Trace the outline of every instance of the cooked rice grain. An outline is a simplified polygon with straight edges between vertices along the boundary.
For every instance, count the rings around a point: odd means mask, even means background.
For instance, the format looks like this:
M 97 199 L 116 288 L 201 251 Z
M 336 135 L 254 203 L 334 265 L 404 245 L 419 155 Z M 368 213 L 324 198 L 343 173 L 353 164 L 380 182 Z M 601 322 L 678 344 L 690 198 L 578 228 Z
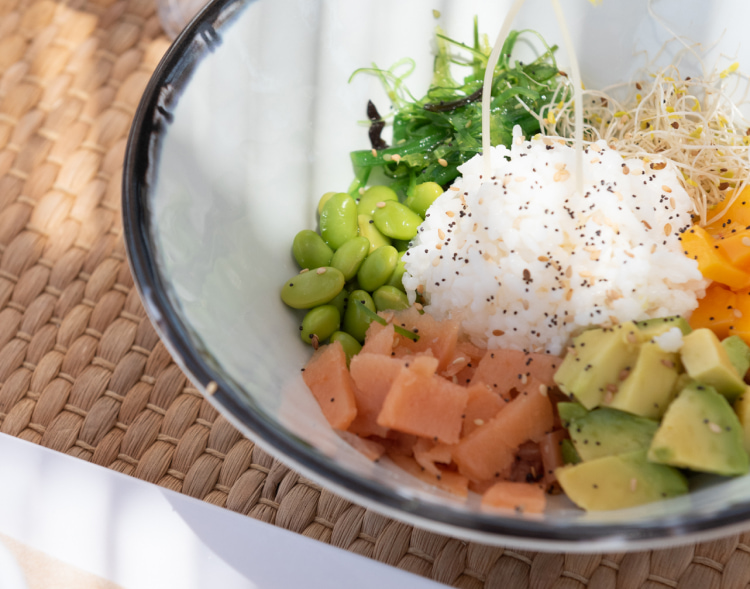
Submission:
M 584 152 L 584 194 L 575 194 L 575 150 L 548 136 L 524 140 L 516 128 L 512 148 L 495 147 L 492 153 L 493 169 L 491 178 L 482 178 L 482 156 L 475 157 L 460 168 L 462 175 L 429 209 L 426 218 L 405 257 L 406 267 L 404 282 L 413 302 L 421 285 L 427 311 L 440 319 L 458 318 L 473 344 L 560 354 L 571 336 L 590 325 L 611 325 L 617 322 L 691 313 L 706 286 L 695 261 L 684 257 L 678 235 L 692 224 L 690 200 L 670 165 L 658 170 L 638 158 L 624 159 L 602 141 Z

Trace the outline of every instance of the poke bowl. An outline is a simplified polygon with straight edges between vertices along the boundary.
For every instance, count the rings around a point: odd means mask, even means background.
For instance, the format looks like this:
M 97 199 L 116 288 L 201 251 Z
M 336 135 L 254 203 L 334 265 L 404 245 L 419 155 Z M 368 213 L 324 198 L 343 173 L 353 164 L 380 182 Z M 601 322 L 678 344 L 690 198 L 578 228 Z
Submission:
M 155 72 L 142 98 L 129 139 L 123 179 L 123 213 L 126 245 L 134 278 L 149 316 L 175 360 L 212 403 L 243 433 L 299 472 L 358 504 L 426 529 L 474 541 L 548 551 L 621 551 L 663 547 L 713 538 L 750 527 L 750 476 L 717 476 L 717 472 L 690 476 L 690 491 L 645 504 L 584 511 L 562 493 L 546 494 L 543 510 L 487 509 L 479 499 L 480 484 L 461 497 L 399 468 L 392 453 L 373 460 L 351 445 L 355 436 L 332 429 L 325 405 L 312 394 L 303 370 L 315 350 L 300 338 L 307 306 L 285 304 L 284 291 L 301 271 L 292 245 L 300 231 L 321 232 L 321 195 L 363 196 L 380 172 L 364 178 L 351 164 L 350 151 L 377 154 L 370 120 L 387 120 L 394 94 L 405 83 L 414 97 L 426 93 L 445 39 L 477 40 L 476 29 L 487 34 L 485 60 L 508 12 L 520 7 L 511 22 L 513 30 L 528 31 L 514 46 L 510 68 L 534 64 L 554 46 L 554 79 L 580 76 L 586 88 L 629 88 L 646 65 L 680 62 L 683 77 L 696 76 L 706 67 L 720 84 L 750 55 L 750 47 L 736 23 L 750 8 L 737 3 L 666 0 L 592 5 L 584 0 L 566 3 L 562 26 L 549 0 L 518 2 L 367 2 L 275 0 L 213 0 L 177 38 Z M 512 124 L 507 129 L 510 151 L 495 151 L 495 162 L 569 146 L 571 171 L 579 170 L 573 145 L 582 137 L 528 139 Z M 665 302 L 653 316 L 690 315 L 710 284 L 693 265 L 691 298 L 676 311 Z M 575 84 L 567 84 L 568 94 L 548 94 L 561 109 L 543 111 L 541 124 L 552 127 L 566 114 L 575 123 Z M 457 186 L 482 173 L 482 146 L 474 145 L 475 166 L 449 163 L 466 177 L 437 182 L 448 193 Z M 431 309 L 417 285 L 416 266 L 407 267 L 407 276 L 398 286 L 421 313 Z M 584 327 L 572 327 L 555 342 L 532 351 L 564 356 Z M 680 282 L 681 263 L 675 256 L 650 274 L 671 287 Z M 599 322 L 600 329 L 614 331 L 630 320 L 647 319 L 636 315 Z M 671 189 L 658 178 L 659 189 L 676 195 L 691 178 L 684 173 Z M 531 293 L 525 305 L 548 312 L 540 295 Z M 328 262 L 301 269 L 312 277 L 324 275 Z M 437 180 L 449 166 L 446 157 L 435 156 Z M 720 182 L 725 193 L 743 185 L 740 178 Z M 390 64 L 408 68 L 415 68 L 407 79 Z M 482 344 L 505 334 L 496 326 Z M 533 275 L 527 270 L 518 278 L 528 286 Z M 437 473 L 455 472 L 455 465 L 441 465 Z M 693 226 L 689 215 L 675 235 Z M 414 247 L 422 237 L 410 236 L 405 247 Z M 597 108 L 608 107 L 607 99 L 596 96 Z M 654 166 L 640 173 L 657 178 Z M 539 389 L 552 400 L 551 385 Z M 605 160 L 606 141 L 596 148 Z M 628 117 L 615 110 L 615 123 Z M 382 138 L 390 142 L 388 124 Z

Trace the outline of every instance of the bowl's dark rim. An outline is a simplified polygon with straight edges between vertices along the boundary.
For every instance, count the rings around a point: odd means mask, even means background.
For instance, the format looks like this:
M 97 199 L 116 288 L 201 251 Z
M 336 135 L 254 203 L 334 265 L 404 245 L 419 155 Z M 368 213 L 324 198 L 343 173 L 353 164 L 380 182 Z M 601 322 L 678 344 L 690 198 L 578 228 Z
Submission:
M 206 396 L 250 437 L 258 439 L 281 459 L 301 465 L 316 478 L 374 506 L 381 506 L 389 515 L 417 521 L 426 527 L 436 523 L 466 537 L 480 533 L 484 542 L 496 537 L 499 543 L 518 540 L 526 544 L 533 542 L 547 549 L 563 548 L 581 551 L 597 551 L 601 543 L 615 543 L 624 550 L 657 545 L 658 540 L 686 536 L 692 541 L 715 534 L 722 529 L 737 529 L 738 525 L 750 525 L 750 500 L 734 504 L 714 513 L 627 524 L 602 524 L 592 523 L 552 525 L 548 522 L 456 511 L 438 505 L 420 502 L 398 494 L 374 481 L 361 479 L 324 456 L 302 440 L 282 431 L 251 402 L 239 385 L 223 372 L 176 310 L 167 293 L 167 284 L 156 265 L 157 253 L 153 239 L 149 203 L 149 161 L 158 153 L 159 137 L 171 120 L 169 108 L 190 76 L 194 63 L 221 43 L 220 27 L 255 0 L 214 0 L 188 26 L 170 47 L 152 75 L 136 112 L 128 140 L 124 164 L 122 206 L 125 243 L 131 270 L 146 311 L 176 361 L 203 391 L 213 382 L 218 387 L 213 395 Z

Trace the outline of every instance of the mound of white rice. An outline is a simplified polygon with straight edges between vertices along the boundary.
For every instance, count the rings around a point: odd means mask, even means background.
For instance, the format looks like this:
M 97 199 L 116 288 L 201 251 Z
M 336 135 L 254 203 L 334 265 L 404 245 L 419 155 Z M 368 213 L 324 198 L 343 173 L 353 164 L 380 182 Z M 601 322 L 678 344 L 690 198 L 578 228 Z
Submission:
M 438 318 L 458 318 L 473 344 L 560 354 L 573 334 L 590 325 L 606 326 L 625 321 L 691 313 L 706 286 L 695 261 L 684 256 L 678 234 L 691 225 L 691 202 L 671 166 L 625 158 L 602 143 L 589 147 L 583 155 L 584 194 L 575 193 L 575 150 L 554 138 L 540 137 L 525 141 L 516 128 L 512 149 L 493 148 L 491 178 L 482 178 L 483 163 L 480 155 L 460 167 L 462 177 L 429 208 L 426 218 L 405 257 L 406 267 L 404 283 L 413 301 L 417 290 L 426 300 L 425 310 Z

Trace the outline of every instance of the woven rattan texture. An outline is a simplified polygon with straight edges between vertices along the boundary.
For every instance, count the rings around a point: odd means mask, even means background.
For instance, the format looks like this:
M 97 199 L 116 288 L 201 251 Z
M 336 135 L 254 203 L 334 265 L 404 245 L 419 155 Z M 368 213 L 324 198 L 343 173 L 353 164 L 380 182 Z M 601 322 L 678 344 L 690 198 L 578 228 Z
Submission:
M 671 550 L 622 555 L 585 555 L 541 554 L 483 546 L 428 533 L 375 514 L 319 488 L 265 454 L 218 415 L 174 364 L 144 314 L 125 260 L 119 206 L 123 156 L 130 123 L 143 89 L 168 43 L 162 35 L 151 0 L 97 1 L 0 0 L 0 427 L 0 431 L 282 527 L 456 587 L 471 588 L 649 588 L 744 589 L 750 580 L 750 535 Z

